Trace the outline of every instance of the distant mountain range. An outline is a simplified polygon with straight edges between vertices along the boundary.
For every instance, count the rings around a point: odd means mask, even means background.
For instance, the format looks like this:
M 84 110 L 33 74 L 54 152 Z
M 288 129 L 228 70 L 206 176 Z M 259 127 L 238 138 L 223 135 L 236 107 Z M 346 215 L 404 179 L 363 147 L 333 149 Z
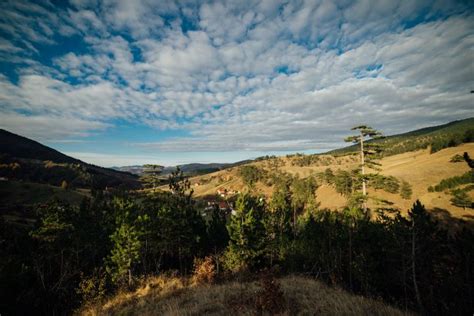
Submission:
M 170 175 L 178 167 L 182 170 L 184 174 L 188 176 L 201 175 L 230 168 L 251 162 L 253 160 L 245 160 L 234 163 L 196 163 L 184 164 L 176 166 L 168 166 L 163 168 L 161 175 L 164 176 Z M 112 169 L 119 171 L 133 173 L 131 174 L 139 175 L 143 174 L 145 167 L 141 165 L 134 165 L 130 166 L 112 167 Z
M 0 129 L 0 176 L 6 178 L 58 185 L 65 181 L 70 185 L 77 187 L 94 187 L 98 188 L 115 187 L 136 188 L 141 186 L 137 176 L 127 172 L 123 172 L 112 169 L 96 166 L 71 157 L 28 138 Z

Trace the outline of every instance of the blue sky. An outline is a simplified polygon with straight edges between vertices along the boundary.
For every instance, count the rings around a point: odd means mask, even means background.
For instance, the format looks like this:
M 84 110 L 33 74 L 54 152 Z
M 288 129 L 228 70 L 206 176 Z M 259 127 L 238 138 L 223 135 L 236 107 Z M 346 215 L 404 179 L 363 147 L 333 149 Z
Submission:
M 474 88 L 474 8 L 471 1 L 325 1 L 155 1 L 103 0 L 39 1 L 9 0 L 0 2 L 0 127 L 34 139 L 82 160 L 104 166 L 156 163 L 170 165 L 193 162 L 229 162 L 270 154 L 283 155 L 290 152 L 319 152 L 339 147 L 352 126 L 364 123 L 391 134 L 474 116 L 474 96 L 468 92 Z

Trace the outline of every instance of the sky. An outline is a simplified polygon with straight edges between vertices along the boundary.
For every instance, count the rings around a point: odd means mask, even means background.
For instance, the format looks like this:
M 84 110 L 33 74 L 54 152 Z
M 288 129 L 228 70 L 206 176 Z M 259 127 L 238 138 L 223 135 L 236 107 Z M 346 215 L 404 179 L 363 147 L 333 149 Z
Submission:
M 31 138 L 79 159 L 102 166 L 118 166 L 151 163 L 173 165 L 194 162 L 232 162 L 268 154 L 282 155 L 293 152 L 315 153 L 341 147 L 352 126 L 367 124 L 389 135 L 474 116 L 474 42 L 474 1 L 365 0 L 264 1 L 167 1 L 93 0 L 49 1 L 1 0 L 0 5 L 0 128 Z

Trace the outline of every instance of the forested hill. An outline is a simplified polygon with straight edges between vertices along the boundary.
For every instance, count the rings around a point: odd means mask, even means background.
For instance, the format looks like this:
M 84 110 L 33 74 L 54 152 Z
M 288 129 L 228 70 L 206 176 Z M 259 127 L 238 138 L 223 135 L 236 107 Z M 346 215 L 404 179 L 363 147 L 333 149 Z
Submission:
M 7 154 L 12 157 L 45 161 L 52 161 L 58 163 L 83 163 L 82 161 L 68 156 L 56 150 L 41 144 L 40 143 L 30 139 L 10 132 L 0 128 L 0 153 L 3 155 Z
M 24 180 L 33 182 L 44 183 L 55 185 L 60 185 L 64 180 L 69 185 L 88 188 L 93 187 L 101 188 L 122 186 L 128 188 L 135 188 L 140 186 L 137 176 L 129 173 L 92 165 L 66 155 L 56 150 L 41 144 L 28 138 L 0 129 L 0 176 L 10 179 Z
M 430 147 L 432 153 L 440 150 L 444 148 L 453 147 L 463 143 L 474 142 L 474 118 L 466 119 L 455 121 L 442 125 L 424 128 L 400 134 L 388 136 L 381 140 L 374 141 L 384 143 L 386 148 L 383 155 L 387 156 L 423 149 Z M 327 154 L 337 155 L 357 151 L 354 145 L 330 151 Z

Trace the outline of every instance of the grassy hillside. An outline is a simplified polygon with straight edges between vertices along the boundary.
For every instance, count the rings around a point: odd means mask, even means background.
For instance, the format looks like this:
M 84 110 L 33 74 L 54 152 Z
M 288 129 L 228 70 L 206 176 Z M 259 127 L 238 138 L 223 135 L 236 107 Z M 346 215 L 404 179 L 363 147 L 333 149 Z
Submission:
M 115 187 L 121 186 L 128 188 L 136 188 L 140 185 L 137 176 L 129 173 L 101 167 L 85 163 L 77 159 L 70 157 L 30 139 L 0 129 L 0 177 L 5 177 L 9 179 L 14 179 L 40 183 L 45 183 L 57 186 L 61 185 L 63 180 L 73 186 L 83 188 L 98 187 L 96 188 Z
M 28 225 L 34 222 L 34 211 L 38 205 L 43 204 L 53 199 L 59 199 L 78 206 L 85 197 L 91 196 L 87 190 L 67 190 L 47 184 L 36 183 L 15 181 L 0 181 L 0 215 L 3 216 L 3 219 L 11 223 Z
M 430 147 L 432 153 L 444 148 L 456 146 L 460 144 L 474 141 L 474 118 L 469 118 L 463 120 L 455 121 L 445 124 L 421 129 L 401 134 L 393 135 L 377 141 L 386 145 L 386 149 L 384 153 L 386 156 L 424 149 Z M 357 151 L 357 147 L 353 145 L 344 148 L 338 149 L 328 152 L 328 154 L 337 155 Z
M 420 199 L 429 209 L 443 209 L 448 211 L 456 217 L 470 216 L 473 211 L 454 206 L 450 203 L 451 195 L 447 192 L 428 192 L 428 187 L 438 184 L 442 180 L 454 176 L 462 175 L 469 170 L 467 164 L 463 162 L 455 163 L 449 162 L 454 155 L 468 152 L 470 156 L 474 156 L 474 143 L 469 143 L 447 148 L 431 154 L 429 149 L 420 150 L 386 157 L 381 160 L 382 166 L 381 175 L 395 177 L 399 182 L 406 181 L 412 186 L 413 193 L 411 199 L 403 199 L 399 193 L 395 194 L 380 190 L 369 189 L 369 195 L 390 201 L 402 211 L 406 211 L 416 199 Z M 270 197 L 273 191 L 272 176 L 277 173 L 285 173 L 303 178 L 311 176 L 318 178 L 327 169 L 331 169 L 335 174 L 339 169 L 348 171 L 357 168 L 359 163 L 359 156 L 347 154 L 343 156 L 321 155 L 307 166 L 299 166 L 298 161 L 302 156 L 280 157 L 264 161 L 254 162 L 248 165 L 254 166 L 265 174 L 265 179 L 257 181 L 253 191 Z M 208 195 L 215 195 L 218 189 L 226 189 L 232 191 L 245 191 L 247 188 L 237 167 L 203 176 L 191 178 L 191 182 L 196 196 L 202 197 Z M 322 180 L 318 180 L 319 186 L 316 192 L 317 199 L 321 208 L 342 209 L 347 203 L 347 197 L 336 192 L 333 186 L 326 184 Z M 373 201 L 369 206 L 376 207 Z M 472 190 L 469 194 L 473 195 Z
M 262 298 L 271 301 L 274 296 L 266 294 L 259 282 L 245 282 L 241 284 L 235 281 L 216 285 L 192 285 L 186 279 L 174 278 L 169 279 L 157 277 L 146 281 L 146 285 L 131 293 L 121 293 L 102 304 L 83 309 L 77 314 L 86 315 L 254 315 L 262 313 L 270 315 L 274 313 L 262 309 L 259 303 Z M 328 286 L 313 279 L 295 276 L 288 276 L 276 280 L 280 285 L 283 296 L 275 302 L 281 305 L 280 315 L 404 315 L 409 314 L 375 300 L 351 294 L 338 288 Z

